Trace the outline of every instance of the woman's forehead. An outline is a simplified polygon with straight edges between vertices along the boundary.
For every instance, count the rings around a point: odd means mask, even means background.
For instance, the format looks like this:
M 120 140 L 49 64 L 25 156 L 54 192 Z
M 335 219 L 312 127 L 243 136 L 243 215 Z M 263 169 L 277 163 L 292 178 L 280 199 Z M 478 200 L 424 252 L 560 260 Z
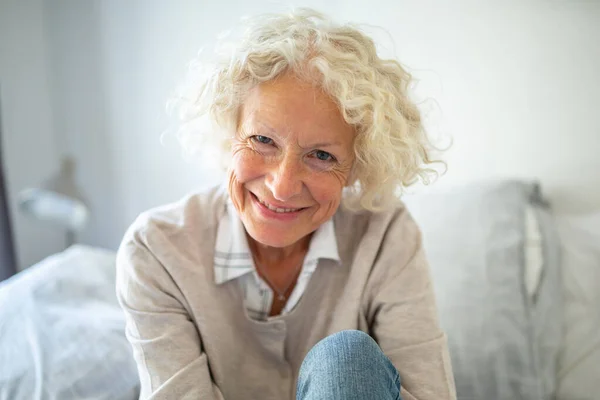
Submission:
M 263 130 L 265 135 L 269 133 L 283 136 L 300 135 L 311 141 L 317 140 L 321 143 L 335 142 L 342 143 L 353 139 L 354 129 L 346 123 L 336 104 L 324 91 L 319 88 L 293 78 L 281 78 L 257 86 L 250 91 L 242 107 L 241 114 L 241 121 L 242 129 Z

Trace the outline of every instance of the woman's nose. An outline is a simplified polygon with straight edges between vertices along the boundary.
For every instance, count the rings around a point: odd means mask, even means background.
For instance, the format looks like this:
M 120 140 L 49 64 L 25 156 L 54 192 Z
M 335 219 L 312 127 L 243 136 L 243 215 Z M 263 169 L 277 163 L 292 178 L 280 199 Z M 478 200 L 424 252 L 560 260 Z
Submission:
M 301 193 L 303 184 L 301 175 L 302 173 L 302 169 L 301 162 L 291 155 L 286 155 L 279 163 L 275 164 L 266 178 L 266 186 L 271 192 L 274 198 L 279 201 L 286 201 Z

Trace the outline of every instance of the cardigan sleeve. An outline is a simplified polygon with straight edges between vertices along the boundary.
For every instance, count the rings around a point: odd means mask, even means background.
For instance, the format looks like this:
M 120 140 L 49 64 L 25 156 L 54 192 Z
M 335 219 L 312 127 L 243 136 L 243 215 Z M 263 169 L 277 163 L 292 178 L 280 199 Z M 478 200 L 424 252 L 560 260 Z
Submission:
M 126 317 L 126 336 L 132 346 L 141 384 L 140 399 L 189 399 L 224 400 L 220 390 L 212 381 L 207 357 L 202 348 L 200 335 L 184 305 L 185 301 L 179 289 L 168 273 L 145 243 L 143 229 L 132 227 L 125 236 L 117 254 L 117 281 L 116 285 L 117 297 Z
M 371 334 L 399 372 L 402 387 L 401 396 L 403 400 L 456 400 L 456 392 L 446 338 L 439 325 L 434 294 L 428 265 L 423 248 L 420 231 L 406 209 L 402 209 L 392 220 L 381 244 L 380 250 L 372 271 L 373 283 L 371 287 L 367 312 Z

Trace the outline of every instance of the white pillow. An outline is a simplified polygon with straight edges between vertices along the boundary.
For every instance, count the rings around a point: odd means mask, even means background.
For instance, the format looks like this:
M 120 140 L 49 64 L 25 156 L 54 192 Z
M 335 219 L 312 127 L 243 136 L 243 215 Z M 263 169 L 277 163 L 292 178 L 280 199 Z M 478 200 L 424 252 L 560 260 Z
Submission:
M 557 217 L 557 226 L 562 244 L 562 273 L 563 285 L 565 334 L 562 347 L 559 354 L 558 385 L 557 400 L 565 399 L 590 400 L 599 398 L 598 380 L 600 376 L 600 212 L 576 217 Z

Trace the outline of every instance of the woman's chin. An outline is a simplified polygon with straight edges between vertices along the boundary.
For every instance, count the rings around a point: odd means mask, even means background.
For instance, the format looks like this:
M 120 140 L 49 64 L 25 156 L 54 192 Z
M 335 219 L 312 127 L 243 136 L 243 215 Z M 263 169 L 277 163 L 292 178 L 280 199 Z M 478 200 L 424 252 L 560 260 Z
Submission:
M 284 248 L 292 245 L 296 243 L 300 240 L 306 236 L 300 236 L 296 234 L 293 234 L 293 229 L 291 229 L 287 231 L 281 231 L 277 230 L 266 232 L 256 232 L 250 235 L 257 242 L 262 245 L 271 247 L 280 248 Z

